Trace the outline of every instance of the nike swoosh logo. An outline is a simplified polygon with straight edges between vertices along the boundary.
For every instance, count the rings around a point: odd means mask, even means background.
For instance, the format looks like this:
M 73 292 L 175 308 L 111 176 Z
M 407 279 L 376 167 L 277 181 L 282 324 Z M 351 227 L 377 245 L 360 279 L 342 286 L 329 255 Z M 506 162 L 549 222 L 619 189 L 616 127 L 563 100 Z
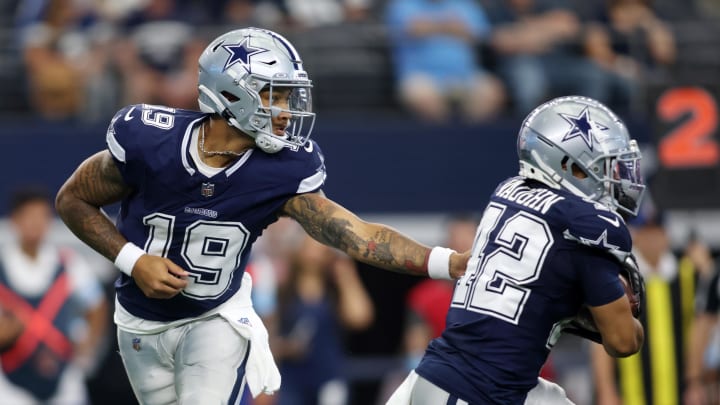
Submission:
M 313 143 L 312 141 L 308 141 L 306 146 L 304 146 L 304 148 L 308 153 L 312 153 L 312 152 L 314 148 Z
M 617 217 L 611 218 L 606 217 L 601 215 L 597 215 L 599 218 L 604 220 L 609 223 L 615 227 L 619 227 L 620 223 L 619 219 Z
M 129 121 L 134 118 L 131 114 L 135 108 L 136 107 L 133 107 L 125 114 L 124 119 L 125 121 Z

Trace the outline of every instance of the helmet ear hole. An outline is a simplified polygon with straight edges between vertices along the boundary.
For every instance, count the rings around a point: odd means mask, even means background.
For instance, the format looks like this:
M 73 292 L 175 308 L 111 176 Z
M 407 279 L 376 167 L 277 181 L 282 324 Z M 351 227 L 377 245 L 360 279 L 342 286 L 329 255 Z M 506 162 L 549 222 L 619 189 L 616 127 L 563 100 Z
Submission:
M 576 164 L 572 162 L 571 168 L 573 176 L 574 176 L 580 179 L 584 179 L 588 177 L 587 173 Z
M 221 94 L 228 102 L 236 102 L 240 100 L 240 98 L 233 94 L 227 91 L 222 91 Z
M 563 170 L 567 170 L 567 163 L 569 159 L 569 158 L 566 154 L 561 161 L 561 166 Z

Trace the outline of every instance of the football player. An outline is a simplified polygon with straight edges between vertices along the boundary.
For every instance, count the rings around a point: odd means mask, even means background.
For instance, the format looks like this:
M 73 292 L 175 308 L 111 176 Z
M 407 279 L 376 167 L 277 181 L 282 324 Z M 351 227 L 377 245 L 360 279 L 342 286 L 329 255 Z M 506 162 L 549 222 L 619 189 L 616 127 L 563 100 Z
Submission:
M 268 346 L 266 330 L 250 305 L 251 278 L 244 272 L 251 246 L 263 229 L 283 215 L 295 219 L 313 238 L 374 266 L 411 274 L 450 278 L 463 274 L 469 256 L 439 247 L 430 249 L 383 225 L 364 222 L 343 207 L 325 197 L 321 191 L 326 175 L 321 148 L 309 138 L 316 117 L 311 108 L 311 82 L 294 47 L 285 38 L 269 30 L 250 28 L 229 32 L 211 41 L 199 59 L 199 112 L 152 105 L 131 105 L 118 111 L 107 130 L 107 148 L 84 161 L 60 190 L 55 204 L 63 220 L 80 239 L 115 263 L 121 272 L 116 284 L 116 313 L 120 351 L 136 396 L 142 404 L 233 404 L 241 395 L 246 381 L 252 394 L 277 391 L 281 380 Z M 101 207 L 120 200 L 122 206 L 115 224 L 103 214 Z
M 645 189 L 640 174 L 640 151 L 621 120 L 605 106 L 592 99 L 573 96 L 551 100 L 532 111 L 522 124 L 517 141 L 520 175 L 501 182 L 491 196 L 478 227 L 467 272 L 457 281 L 444 332 L 430 343 L 421 362 L 389 400 L 389 404 L 435 405 L 440 404 L 571 404 L 561 387 L 537 377 L 561 331 L 570 332 L 601 342 L 608 353 L 616 357 L 630 356 L 641 348 L 645 336 L 638 317 L 643 284 L 631 255 L 631 238 L 622 215 L 635 215 Z M 627 291 L 620 275 L 628 282 Z

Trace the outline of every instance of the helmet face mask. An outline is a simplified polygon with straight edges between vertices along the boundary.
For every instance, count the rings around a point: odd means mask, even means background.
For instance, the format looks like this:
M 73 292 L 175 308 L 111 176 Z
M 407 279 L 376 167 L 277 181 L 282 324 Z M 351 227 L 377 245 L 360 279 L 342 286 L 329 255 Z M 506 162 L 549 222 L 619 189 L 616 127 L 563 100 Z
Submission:
M 283 37 L 271 31 L 257 28 L 249 28 L 225 33 L 211 42 L 199 58 L 199 104 L 202 111 L 221 115 L 230 124 L 255 139 L 256 145 L 267 153 L 274 153 L 286 147 L 296 150 L 307 142 L 313 129 L 315 114 L 312 110 L 311 82 L 294 47 Z M 278 134 L 278 127 L 284 127 L 282 133 Z
M 533 110 L 523 122 L 518 138 L 518 151 L 521 176 L 537 180 L 555 188 L 562 188 L 582 197 L 601 203 L 611 209 L 636 216 L 645 188 L 640 172 L 640 150 L 635 140 L 630 139 L 627 129 L 619 118 L 605 106 L 595 100 L 583 97 L 573 96 L 554 99 Z M 582 172 L 584 176 L 574 174 L 573 167 Z

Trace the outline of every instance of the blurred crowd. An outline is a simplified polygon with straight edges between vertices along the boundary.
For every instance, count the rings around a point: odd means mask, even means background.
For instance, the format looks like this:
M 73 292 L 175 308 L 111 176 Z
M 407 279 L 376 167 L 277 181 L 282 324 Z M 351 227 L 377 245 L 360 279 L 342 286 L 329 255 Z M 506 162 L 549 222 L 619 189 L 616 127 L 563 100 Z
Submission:
M 140 102 L 160 104 L 181 108 L 196 108 L 197 57 L 209 39 L 231 27 L 258 26 L 276 30 L 294 40 L 315 30 L 330 27 L 364 26 L 381 29 L 380 43 L 370 44 L 385 51 L 388 66 L 373 66 L 368 68 L 390 70 L 386 76 L 393 84 L 390 104 L 430 123 L 458 119 L 473 123 L 508 115 L 524 116 L 534 105 L 559 94 L 582 94 L 599 100 L 620 111 L 642 110 L 645 84 L 668 76 L 677 54 L 673 31 L 664 18 L 670 13 L 687 18 L 700 10 L 708 17 L 719 8 L 707 1 L 682 2 L 683 13 L 677 3 L 660 0 L 312 0 L 136 0 L 119 2 L 108 0 L 4 0 L 10 13 L 3 18 L 14 28 L 12 37 L 23 66 L 27 107 L 46 120 L 106 121 L 120 106 Z M 307 64 L 333 63 L 309 60 Z

